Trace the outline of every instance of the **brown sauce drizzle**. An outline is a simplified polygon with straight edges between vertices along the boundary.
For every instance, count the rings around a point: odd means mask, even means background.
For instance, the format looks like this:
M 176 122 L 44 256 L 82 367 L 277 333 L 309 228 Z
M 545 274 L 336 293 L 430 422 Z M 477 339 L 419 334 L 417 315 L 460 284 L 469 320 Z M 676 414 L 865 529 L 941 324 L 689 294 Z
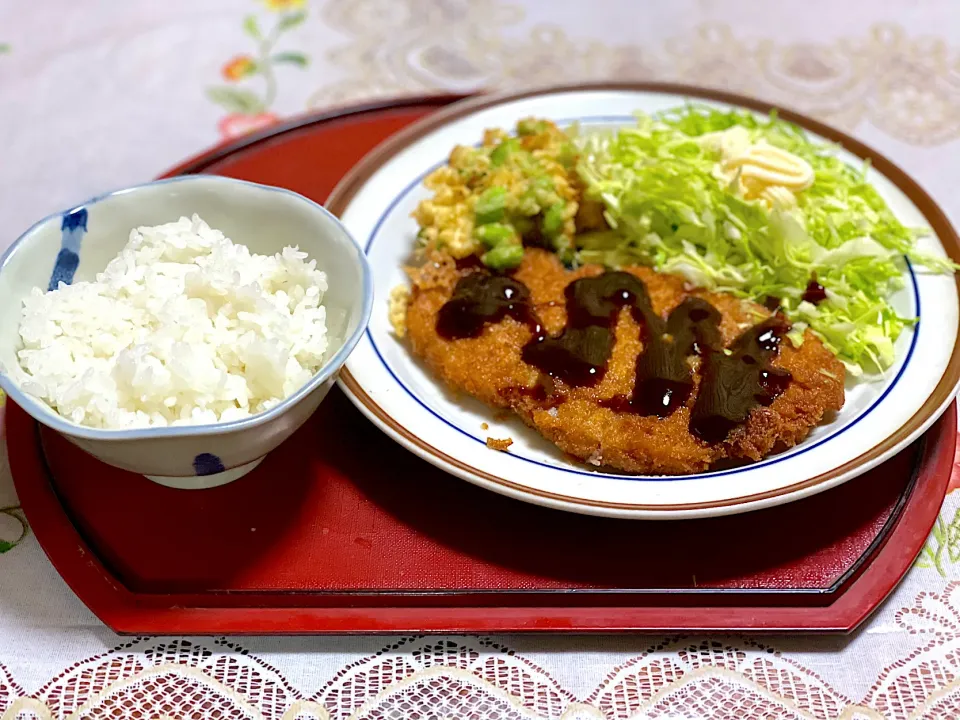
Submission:
M 470 272 L 460 279 L 450 300 L 443 305 L 438 313 L 436 329 L 440 336 L 449 339 L 478 337 L 487 323 L 496 323 L 509 316 L 522 323 L 528 324 L 537 336 L 542 334 L 543 330 L 530 302 L 528 288 L 522 283 L 506 276 L 492 275 L 484 271 Z
M 815 305 L 827 299 L 826 289 L 814 278 L 809 281 L 801 300 L 809 302 Z
M 695 386 L 690 356 L 701 356 L 701 383 L 691 415 L 690 431 L 706 442 L 721 442 L 733 427 L 746 421 L 753 407 L 769 404 L 788 387 L 790 373 L 769 366 L 789 325 L 778 315 L 745 331 L 729 349 L 724 349 L 719 329 L 721 313 L 700 298 L 687 298 L 664 319 L 654 312 L 645 283 L 627 272 L 607 271 L 598 276 L 578 279 L 565 287 L 567 325 L 559 335 L 548 336 L 532 306 L 528 288 L 515 279 L 480 271 L 461 277 L 450 300 L 439 311 L 436 330 L 445 339 L 478 337 L 486 325 L 510 317 L 529 326 L 534 336 L 522 349 L 522 359 L 550 377 L 572 386 L 594 386 L 603 378 L 615 340 L 614 328 L 621 309 L 627 307 L 641 328 L 643 349 L 637 358 L 634 390 L 630 396 L 614 397 L 602 404 L 615 410 L 665 418 L 686 403 Z
M 779 310 L 781 306 L 781 302 L 779 298 L 772 296 L 765 296 L 763 303 L 764 307 L 770 311 L 775 313 Z
M 718 442 L 724 440 L 731 429 L 747 420 L 752 409 L 758 405 L 768 406 L 787 389 L 791 376 L 789 372 L 768 366 L 769 361 L 777 354 L 783 336 L 789 328 L 785 320 L 778 315 L 749 329 L 739 336 L 728 350 L 729 355 L 722 351 L 713 351 L 704 355 L 700 388 L 691 414 L 690 431 L 706 442 Z
M 614 340 L 613 326 L 622 307 L 630 306 L 638 322 L 642 322 L 650 307 L 645 285 L 632 275 L 620 272 L 608 272 L 595 277 L 578 279 L 565 287 L 567 325 L 560 335 L 551 338 L 543 333 L 536 336 L 523 348 L 522 359 L 551 376 L 574 386 L 595 385 L 603 378 Z

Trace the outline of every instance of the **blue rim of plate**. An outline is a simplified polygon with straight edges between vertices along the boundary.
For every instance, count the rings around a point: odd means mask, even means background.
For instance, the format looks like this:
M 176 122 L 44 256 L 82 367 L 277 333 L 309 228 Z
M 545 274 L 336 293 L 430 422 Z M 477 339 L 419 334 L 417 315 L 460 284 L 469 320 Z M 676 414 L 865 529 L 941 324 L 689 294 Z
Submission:
M 741 467 L 682 476 L 613 474 L 600 471 L 581 470 L 571 467 L 563 467 L 511 453 L 511 457 L 546 469 L 582 476 L 620 480 L 670 482 L 721 477 L 769 467 L 783 461 L 797 457 L 835 439 L 867 417 L 889 394 L 898 383 L 909 364 L 915 349 L 921 326 L 921 308 L 919 290 L 915 274 L 909 259 L 903 256 L 912 286 L 914 309 L 913 315 L 917 320 L 912 328 L 911 342 L 901 365 L 892 381 L 872 404 L 849 422 L 832 433 L 807 446 L 796 447 L 772 457 Z M 420 397 L 404 384 L 382 354 L 368 325 L 365 333 L 380 363 L 397 384 L 418 404 L 439 420 L 461 434 L 486 447 L 485 441 L 469 432 L 445 417 L 425 403 Z M 397 195 L 393 198 L 377 221 L 363 249 L 364 253 L 368 257 L 384 223 L 394 210 L 409 194 L 420 186 L 427 175 L 446 164 L 445 159 L 431 166 L 412 181 Z M 625 123 L 636 119 L 633 115 L 587 116 L 554 120 L 558 125 L 567 126 L 575 123 L 598 124 Z

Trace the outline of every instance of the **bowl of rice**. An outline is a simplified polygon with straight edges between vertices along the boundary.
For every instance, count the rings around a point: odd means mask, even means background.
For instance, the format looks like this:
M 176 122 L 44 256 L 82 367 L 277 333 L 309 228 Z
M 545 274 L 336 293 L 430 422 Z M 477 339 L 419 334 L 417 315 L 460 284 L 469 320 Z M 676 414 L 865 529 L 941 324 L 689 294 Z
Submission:
M 106 194 L 38 222 L 16 241 L 0 259 L 0 387 L 27 413 L 102 461 L 176 488 L 210 488 L 242 477 L 307 420 L 325 396 L 369 321 L 374 294 L 367 258 L 339 221 L 321 206 L 294 192 L 223 177 L 197 175 L 158 181 Z

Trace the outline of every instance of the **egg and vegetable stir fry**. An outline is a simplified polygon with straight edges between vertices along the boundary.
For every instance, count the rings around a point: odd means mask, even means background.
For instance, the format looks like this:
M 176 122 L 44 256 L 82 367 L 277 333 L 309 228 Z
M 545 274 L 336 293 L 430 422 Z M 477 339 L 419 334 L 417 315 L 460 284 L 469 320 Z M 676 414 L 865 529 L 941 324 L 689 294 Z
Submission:
M 426 248 L 444 250 L 457 259 L 479 254 L 484 265 L 496 270 L 507 270 L 519 266 L 523 256 L 523 243 L 541 245 L 554 251 L 566 262 L 573 261 L 575 221 L 580 205 L 582 189 L 575 172 L 577 150 L 570 138 L 550 121 L 527 119 L 518 123 L 516 136 L 512 137 L 500 129 L 487 130 L 481 147 L 457 146 L 446 165 L 431 173 L 425 180 L 425 186 L 434 192 L 434 196 L 420 204 L 414 215 L 421 228 L 419 236 Z

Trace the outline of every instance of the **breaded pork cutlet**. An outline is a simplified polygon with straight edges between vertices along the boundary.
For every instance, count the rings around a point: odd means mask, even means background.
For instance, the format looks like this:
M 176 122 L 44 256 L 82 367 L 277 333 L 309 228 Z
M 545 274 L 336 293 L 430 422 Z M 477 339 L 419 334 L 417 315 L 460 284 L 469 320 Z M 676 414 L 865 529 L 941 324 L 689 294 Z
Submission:
M 613 344 L 600 381 L 594 384 L 567 384 L 562 375 L 552 377 L 524 359 L 524 349 L 537 334 L 537 322 L 509 313 L 478 328 L 476 336 L 450 339 L 438 332 L 438 319 L 462 277 L 481 270 L 459 267 L 451 256 L 435 251 L 421 267 L 410 270 L 412 288 L 405 319 L 406 336 L 414 353 L 454 390 L 465 392 L 496 408 L 509 408 L 567 453 L 590 464 L 633 473 L 686 474 L 708 470 L 721 460 L 753 461 L 802 441 L 826 414 L 839 410 L 844 402 L 844 367 L 809 330 L 798 349 L 785 337 L 769 359 L 769 372 L 763 376 L 784 379 L 768 405 L 752 404 L 744 421 L 731 425 L 719 437 L 708 439 L 690 429 L 708 361 L 693 354 L 682 360 L 692 368 L 692 389 L 684 402 L 663 417 L 635 412 L 622 401 L 634 392 L 639 355 L 645 351 L 643 329 L 635 314 L 623 306 L 614 318 Z M 704 315 L 703 300 L 720 313 L 714 325 L 719 334 L 715 363 L 729 357 L 738 358 L 735 341 L 758 323 L 777 323 L 766 308 L 728 295 L 686 289 L 683 278 L 660 274 L 641 266 L 624 270 L 645 284 L 651 312 L 664 319 L 679 305 Z M 577 279 L 601 276 L 601 266 L 585 266 L 573 271 L 566 270 L 554 254 L 529 248 L 512 278 L 526 286 L 542 337 L 557 337 L 568 323 L 565 289 Z

